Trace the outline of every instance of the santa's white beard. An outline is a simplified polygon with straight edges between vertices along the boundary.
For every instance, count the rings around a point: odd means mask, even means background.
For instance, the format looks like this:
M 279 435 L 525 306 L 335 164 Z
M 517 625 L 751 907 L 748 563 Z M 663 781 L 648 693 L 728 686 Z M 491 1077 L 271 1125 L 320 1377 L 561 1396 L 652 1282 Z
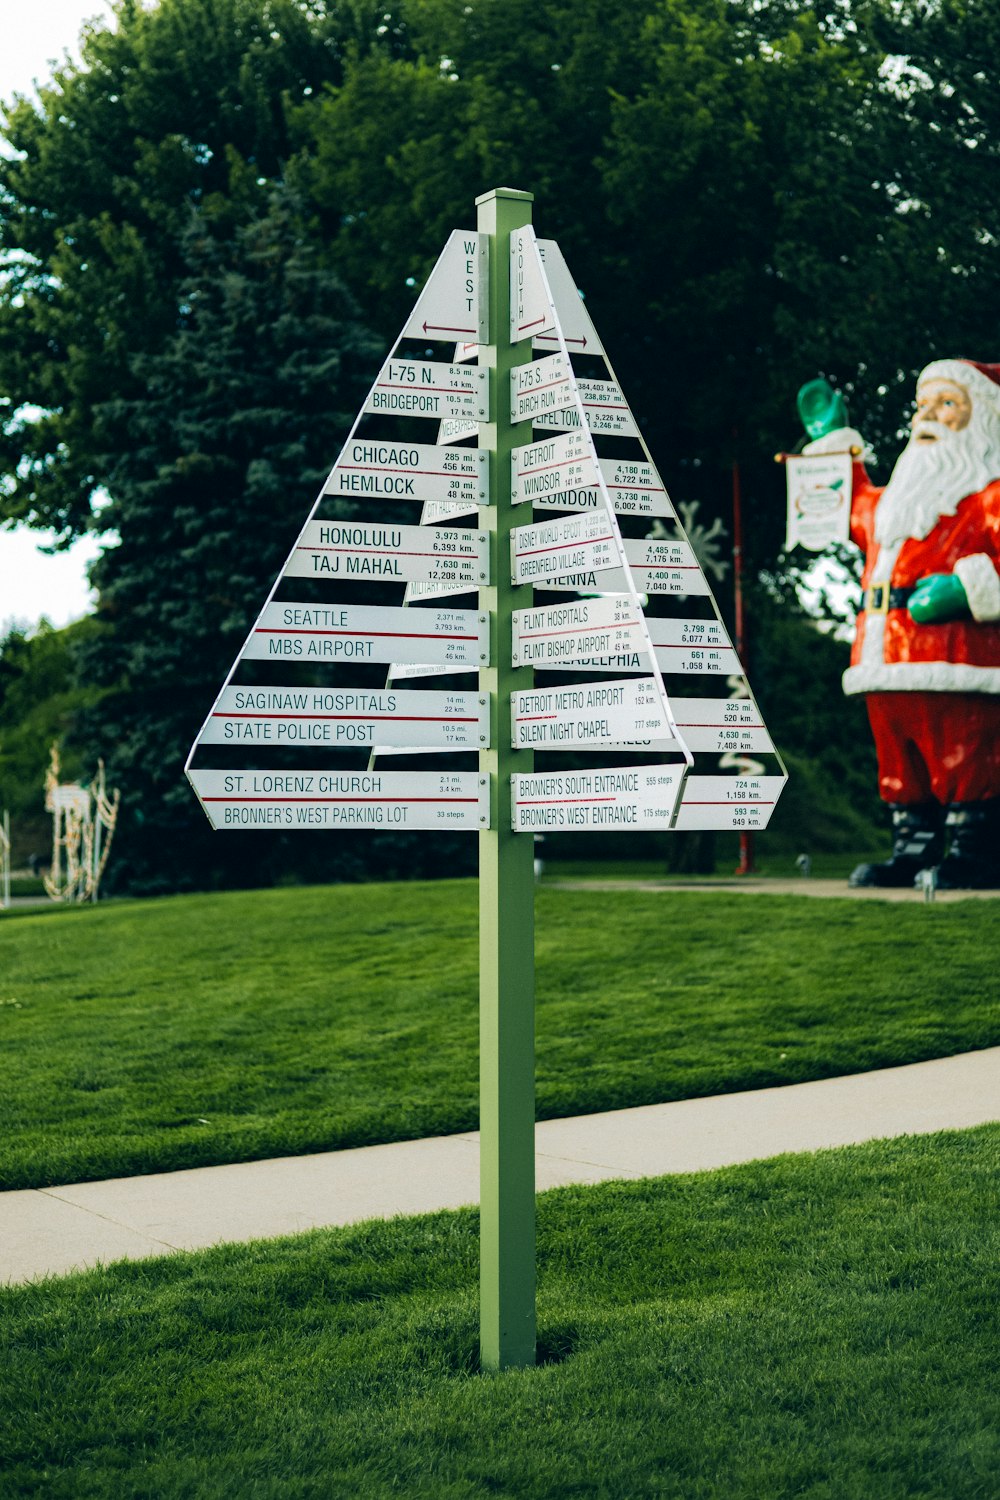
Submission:
M 964 497 L 978 492 L 1000 475 L 1000 425 L 994 417 L 975 410 L 969 425 L 957 433 L 937 422 L 923 422 L 917 430 L 937 434 L 936 442 L 920 442 L 914 436 L 903 451 L 875 511 L 875 539 L 883 546 L 890 546 L 907 538 L 922 539 L 927 536 L 941 517 L 954 515 Z

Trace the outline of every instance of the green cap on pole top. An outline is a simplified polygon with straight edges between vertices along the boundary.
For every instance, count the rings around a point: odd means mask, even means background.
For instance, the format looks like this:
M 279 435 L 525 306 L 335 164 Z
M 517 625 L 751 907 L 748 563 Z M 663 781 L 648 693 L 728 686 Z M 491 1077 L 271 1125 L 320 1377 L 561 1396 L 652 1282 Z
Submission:
M 810 439 L 817 439 L 832 431 L 848 425 L 847 405 L 841 393 L 837 391 L 824 379 L 815 379 L 803 385 L 797 394 L 797 407 L 800 418 Z

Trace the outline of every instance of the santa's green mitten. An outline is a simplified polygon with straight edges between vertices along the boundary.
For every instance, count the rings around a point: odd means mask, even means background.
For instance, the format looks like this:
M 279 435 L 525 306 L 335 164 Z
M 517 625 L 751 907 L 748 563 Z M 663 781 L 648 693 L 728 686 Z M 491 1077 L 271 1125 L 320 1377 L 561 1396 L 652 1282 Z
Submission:
M 912 618 L 919 624 L 943 623 L 962 618 L 968 618 L 971 614 L 967 594 L 960 578 L 953 574 L 933 574 L 919 580 L 908 602 L 908 608 Z

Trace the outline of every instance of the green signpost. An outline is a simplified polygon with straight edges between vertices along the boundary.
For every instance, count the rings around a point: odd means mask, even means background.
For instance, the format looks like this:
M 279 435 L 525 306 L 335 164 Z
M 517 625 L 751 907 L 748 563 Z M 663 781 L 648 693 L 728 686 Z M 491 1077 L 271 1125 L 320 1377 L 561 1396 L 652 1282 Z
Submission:
M 481 349 L 480 358 L 493 373 L 494 420 L 481 429 L 480 444 L 489 450 L 491 503 L 481 514 L 490 533 L 494 582 L 480 593 L 480 606 L 493 619 L 493 664 L 480 673 L 480 683 L 489 696 L 494 725 L 491 748 L 480 752 L 480 770 L 489 776 L 493 812 L 490 828 L 480 832 L 480 1069 L 481 1359 L 484 1369 L 534 1363 L 535 1352 L 534 1145 L 534 887 L 532 838 L 512 831 L 512 773 L 534 770 L 532 750 L 512 748 L 512 693 L 533 687 L 533 669 L 513 666 L 512 629 L 515 603 L 531 604 L 531 587 L 512 585 L 507 564 L 515 509 L 511 504 L 511 453 L 517 441 L 531 441 L 530 424 L 512 424 L 506 395 L 512 368 L 532 361 L 531 338 L 512 344 L 498 335 L 509 328 L 511 288 L 509 244 L 512 233 L 530 222 L 531 195 L 502 188 L 478 200 L 478 230 L 489 237 L 488 324 L 495 340 Z
M 479 198 L 477 230 L 451 234 L 193 745 L 185 770 L 213 826 L 220 828 L 477 829 L 480 855 L 481 1364 L 485 1371 L 527 1365 L 535 1360 L 534 1135 L 534 837 L 537 832 L 722 828 L 748 831 L 765 827 L 785 778 L 706 581 L 559 249 L 533 235 L 529 194 L 501 187 Z M 393 503 L 392 520 L 341 520 L 343 501 Z M 380 769 L 393 756 L 447 755 L 437 771 Z M 414 418 L 437 423 L 435 443 L 410 441 Z M 420 501 L 420 526 L 396 523 L 396 508 Z M 406 585 L 402 604 L 380 602 L 391 583 Z M 535 750 L 555 755 L 556 769 L 537 773 Z M 596 752 L 613 752 L 612 765 L 580 764 Z M 217 762 L 210 770 L 194 764 L 209 745 Z M 479 530 L 456 529 L 455 522 L 471 514 Z M 434 690 L 399 685 L 436 678 Z M 449 361 L 429 345 L 451 345 Z M 474 608 L 450 602 L 474 594 Z M 759 755 L 778 761 L 770 775 Z

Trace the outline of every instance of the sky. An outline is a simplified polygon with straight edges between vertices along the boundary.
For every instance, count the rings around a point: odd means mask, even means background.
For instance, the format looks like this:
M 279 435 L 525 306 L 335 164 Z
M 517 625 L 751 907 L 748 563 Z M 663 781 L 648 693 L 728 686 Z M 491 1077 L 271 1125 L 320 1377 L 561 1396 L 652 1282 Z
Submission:
M 11 625 L 34 626 L 43 615 L 59 627 L 87 613 L 94 601 L 85 579 L 86 566 L 99 552 L 99 542 L 88 538 L 64 553 L 48 557 L 38 550 L 39 542 L 52 541 L 51 536 L 22 529 L 0 531 L 0 639 Z M 53 60 L 61 61 L 65 52 L 78 57 L 77 41 L 83 22 L 95 17 L 105 18 L 111 11 L 106 0 L 0 0 L 0 98 L 7 102 L 15 92 L 32 94 L 34 81 L 46 82 L 51 75 Z

